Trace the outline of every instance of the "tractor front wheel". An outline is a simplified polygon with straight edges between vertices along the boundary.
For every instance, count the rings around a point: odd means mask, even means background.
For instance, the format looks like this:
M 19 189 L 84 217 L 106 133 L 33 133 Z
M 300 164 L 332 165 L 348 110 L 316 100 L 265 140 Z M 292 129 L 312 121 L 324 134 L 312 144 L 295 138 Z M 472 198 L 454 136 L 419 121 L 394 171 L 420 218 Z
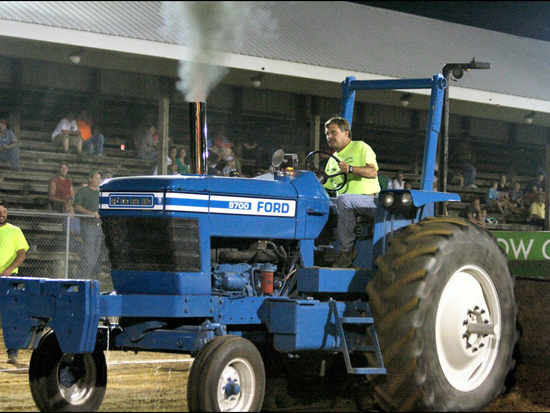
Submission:
M 29 370 L 29 379 L 32 396 L 38 408 L 42 411 L 51 411 L 84 412 L 97 411 L 101 405 L 106 391 L 107 379 L 107 366 L 103 352 L 97 349 L 93 353 L 79 354 L 67 354 L 62 352 L 52 330 L 43 337 L 37 349 L 32 353 Z
M 388 376 L 371 377 L 375 389 L 375 398 L 385 410 L 480 411 L 505 390 L 505 378 L 514 366 L 513 351 L 518 337 L 516 327 L 517 306 L 514 296 L 514 281 L 507 267 L 507 258 L 499 248 L 493 236 L 486 230 L 465 220 L 449 218 L 432 218 L 410 226 L 393 240 L 386 254 L 376 261 L 378 271 L 367 289 Z
M 190 411 L 260 411 L 264 399 L 266 379 L 263 361 L 259 351 L 249 340 L 234 336 L 224 336 L 215 339 L 206 345 L 199 353 L 190 372 L 188 388 L 188 404 Z

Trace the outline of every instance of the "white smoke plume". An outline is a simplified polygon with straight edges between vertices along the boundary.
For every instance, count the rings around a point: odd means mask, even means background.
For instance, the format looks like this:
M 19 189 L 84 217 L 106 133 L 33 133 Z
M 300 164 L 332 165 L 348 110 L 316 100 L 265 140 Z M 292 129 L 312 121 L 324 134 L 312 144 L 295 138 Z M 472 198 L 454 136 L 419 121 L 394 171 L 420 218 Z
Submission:
M 178 88 L 184 95 L 187 102 L 205 102 L 208 94 L 227 73 L 228 69 L 220 65 L 223 61 L 221 52 L 229 52 L 242 45 L 253 24 L 253 8 L 254 2 L 215 1 L 197 1 L 181 2 L 164 1 L 162 9 L 165 25 L 164 29 L 175 35 L 180 43 L 190 48 L 191 54 L 180 61 Z

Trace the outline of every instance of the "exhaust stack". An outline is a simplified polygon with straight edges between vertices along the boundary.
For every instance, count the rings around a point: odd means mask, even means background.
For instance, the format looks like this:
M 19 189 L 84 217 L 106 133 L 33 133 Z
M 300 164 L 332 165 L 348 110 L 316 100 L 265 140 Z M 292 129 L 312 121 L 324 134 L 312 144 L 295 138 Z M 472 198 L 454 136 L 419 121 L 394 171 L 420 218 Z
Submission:
M 206 102 L 189 102 L 190 134 L 190 153 L 191 173 L 202 175 L 207 174 L 207 135 L 206 112 Z

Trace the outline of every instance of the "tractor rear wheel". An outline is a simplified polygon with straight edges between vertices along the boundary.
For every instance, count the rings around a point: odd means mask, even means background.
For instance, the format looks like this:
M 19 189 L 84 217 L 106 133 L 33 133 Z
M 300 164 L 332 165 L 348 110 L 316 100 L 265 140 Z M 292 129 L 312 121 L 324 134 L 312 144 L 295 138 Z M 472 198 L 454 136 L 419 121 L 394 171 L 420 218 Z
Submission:
M 387 253 L 376 260 L 377 272 L 367 289 L 387 372 L 386 376 L 369 377 L 374 385 L 376 401 L 386 410 L 480 411 L 505 390 L 505 379 L 514 366 L 513 351 L 518 338 L 516 327 L 517 306 L 514 296 L 514 280 L 507 267 L 507 258 L 498 246 L 492 234 L 479 226 L 461 219 L 447 218 L 431 218 L 408 227 L 392 241 Z
M 67 354 L 62 352 L 52 330 L 42 338 L 37 349 L 32 353 L 29 370 L 29 381 L 32 395 L 35 402 L 40 411 L 49 411 L 86 412 L 97 411 L 101 405 L 106 391 L 107 379 L 107 366 L 103 351 L 96 349 L 93 353 L 77 354 Z

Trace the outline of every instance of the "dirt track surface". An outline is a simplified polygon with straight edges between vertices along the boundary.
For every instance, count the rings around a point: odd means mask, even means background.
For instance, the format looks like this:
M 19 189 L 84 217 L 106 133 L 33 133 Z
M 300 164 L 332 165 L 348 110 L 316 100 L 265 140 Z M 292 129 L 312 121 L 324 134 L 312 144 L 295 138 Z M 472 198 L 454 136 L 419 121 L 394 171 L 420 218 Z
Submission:
M 100 411 L 187 411 L 186 395 L 188 374 L 193 360 L 187 356 L 156 353 L 138 353 L 108 352 L 106 356 L 108 361 L 108 386 L 106 395 Z M 519 348 L 518 363 L 508 392 L 485 409 L 489 412 L 520 411 L 541 412 L 550 412 L 550 349 L 548 337 L 550 332 L 550 282 L 520 281 L 517 286 L 517 296 L 522 306 L 519 319 L 522 332 Z M 295 401 L 289 391 L 285 393 L 284 386 L 276 386 L 276 390 L 268 386 L 264 410 L 291 411 L 382 411 L 373 403 L 368 386 L 361 398 L 347 398 L 342 395 L 329 401 L 326 397 L 327 392 L 317 388 L 306 394 L 307 403 Z M 37 411 L 29 389 L 28 378 L 28 368 L 31 351 L 20 351 L 19 366 L 8 365 L 2 333 L 0 328 L 0 411 L 12 412 Z

